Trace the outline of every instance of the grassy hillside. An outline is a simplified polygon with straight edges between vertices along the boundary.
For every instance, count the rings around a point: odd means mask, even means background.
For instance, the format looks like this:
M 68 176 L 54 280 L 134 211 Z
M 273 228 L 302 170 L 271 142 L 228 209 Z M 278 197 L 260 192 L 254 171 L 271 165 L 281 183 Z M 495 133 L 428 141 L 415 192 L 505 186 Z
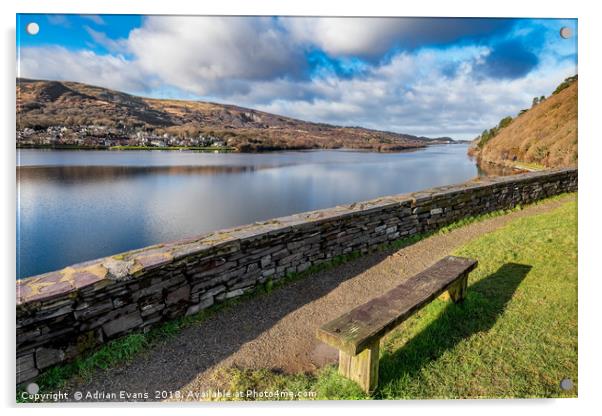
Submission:
M 508 117 L 503 119 L 497 127 L 486 131 L 475 140 L 475 144 L 471 149 L 471 153 L 484 161 L 505 164 L 515 164 L 538 165 L 546 167 L 564 167 L 577 165 L 578 157 L 578 150 L 577 115 L 578 81 L 576 76 L 566 79 L 549 98 L 542 97 L 534 99 L 534 104 L 531 109 L 522 111 L 516 118 Z
M 17 79 L 17 140 L 23 145 L 37 145 L 74 144 L 82 146 L 149 145 L 147 141 L 166 140 L 166 145 L 190 146 L 211 145 L 218 141 L 222 144 L 243 151 L 321 148 L 358 148 L 380 151 L 393 151 L 424 146 L 433 142 L 424 137 L 353 127 L 344 127 L 308 122 L 236 106 L 197 101 L 154 99 L 134 96 L 121 92 L 75 82 L 46 81 Z

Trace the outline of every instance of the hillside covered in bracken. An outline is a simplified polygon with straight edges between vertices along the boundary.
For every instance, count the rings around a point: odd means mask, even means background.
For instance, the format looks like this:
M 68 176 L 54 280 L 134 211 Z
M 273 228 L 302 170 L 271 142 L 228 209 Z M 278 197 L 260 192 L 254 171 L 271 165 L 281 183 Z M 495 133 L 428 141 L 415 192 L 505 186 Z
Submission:
M 515 118 L 507 117 L 501 120 L 497 127 L 484 131 L 474 142 L 468 152 L 477 157 L 480 161 L 509 165 L 532 165 L 544 167 L 563 167 L 576 166 L 578 161 L 578 133 L 577 129 L 578 97 L 578 79 L 576 75 L 567 79 L 548 97 L 536 97 L 533 101 L 532 109 L 524 110 Z
M 75 82 L 66 82 L 17 79 L 17 146 L 48 146 L 69 145 L 83 147 L 142 146 L 225 146 L 240 151 L 259 151 L 284 149 L 351 148 L 386 152 L 423 147 L 429 144 L 453 142 L 448 138 L 431 139 L 404 134 L 372 130 L 359 127 L 342 127 L 319 123 L 313 123 L 236 106 L 206 102 L 144 98 L 108 89 Z

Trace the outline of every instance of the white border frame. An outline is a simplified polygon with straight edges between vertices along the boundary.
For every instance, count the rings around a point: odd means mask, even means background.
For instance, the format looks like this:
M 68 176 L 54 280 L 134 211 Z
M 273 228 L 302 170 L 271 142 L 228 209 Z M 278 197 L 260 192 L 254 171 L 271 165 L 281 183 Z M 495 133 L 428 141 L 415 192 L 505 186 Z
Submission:
M 505 0 L 497 3 L 469 0 L 406 2 L 395 2 L 382 0 L 356 1 L 295 0 L 286 2 L 282 0 L 221 0 L 217 2 L 188 2 L 184 0 L 147 0 L 143 1 L 91 0 L 76 2 L 72 0 L 55 0 L 51 2 L 21 0 L 12 5 L 2 4 L 3 41 L 1 113 L 4 136 L 2 140 L 2 182 L 4 192 L 1 227 L 3 235 L 0 253 L 5 272 L 3 277 L 3 318 L 5 340 L 1 345 L 5 363 L 0 388 L 4 405 L 15 411 L 14 398 L 14 294 L 13 277 L 15 273 L 15 152 L 14 148 L 15 124 L 15 13 L 167 14 L 206 15 L 284 15 L 345 16 L 450 16 L 483 17 L 573 17 L 579 18 L 579 76 L 580 80 L 579 113 L 580 150 L 579 237 L 579 399 L 448 401 L 332 402 L 213 404 L 177 405 L 178 411 L 198 415 L 208 411 L 232 413 L 281 414 L 285 406 L 287 414 L 306 415 L 308 411 L 330 411 L 343 406 L 346 412 L 364 413 L 370 408 L 400 412 L 431 412 L 466 415 L 487 413 L 493 415 L 517 411 L 542 412 L 549 414 L 572 414 L 600 407 L 600 395 L 597 390 L 601 373 L 599 312 L 596 308 L 602 288 L 597 258 L 601 218 L 597 211 L 602 206 L 598 182 L 600 162 L 595 159 L 602 155 L 599 115 L 601 93 L 600 80 L 602 72 L 598 42 L 602 39 L 602 26 L 594 2 L 549 0 L 545 1 Z M 169 412 L 175 410 L 172 404 L 155 405 L 131 404 L 126 407 L 145 408 L 144 412 L 164 415 L 167 407 Z M 120 407 L 120 404 L 99 404 L 88 410 L 93 414 L 105 413 L 104 407 Z M 63 405 L 59 412 L 69 414 L 82 411 L 82 406 Z M 35 407 L 46 413 L 49 409 L 38 406 L 20 406 L 19 413 L 28 413 Z

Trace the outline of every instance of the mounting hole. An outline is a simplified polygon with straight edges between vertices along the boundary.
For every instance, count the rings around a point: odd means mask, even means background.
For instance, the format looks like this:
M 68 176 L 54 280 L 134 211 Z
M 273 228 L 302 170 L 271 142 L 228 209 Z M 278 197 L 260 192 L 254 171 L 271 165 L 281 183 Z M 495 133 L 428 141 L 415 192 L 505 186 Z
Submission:
M 567 27 L 562 27 L 560 30 L 560 35 L 563 39 L 567 39 L 571 37 L 572 36 L 572 32 L 571 28 Z
M 38 34 L 40 29 L 39 25 L 35 22 L 31 22 L 26 25 L 26 32 L 30 35 L 36 35 Z
M 36 383 L 29 383 L 26 388 L 26 390 L 30 395 L 34 395 L 38 393 L 39 391 L 39 385 Z
M 565 378 L 561 380 L 560 385 L 561 389 L 565 391 L 568 391 L 573 389 L 574 385 L 571 379 L 569 378 Z

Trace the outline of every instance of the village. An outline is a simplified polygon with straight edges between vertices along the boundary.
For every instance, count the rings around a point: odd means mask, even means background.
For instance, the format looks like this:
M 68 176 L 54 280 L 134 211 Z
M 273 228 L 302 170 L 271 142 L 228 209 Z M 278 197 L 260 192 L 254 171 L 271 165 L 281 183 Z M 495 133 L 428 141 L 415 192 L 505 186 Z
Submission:
M 124 128 L 92 125 L 62 126 L 51 126 L 45 129 L 35 129 L 28 127 L 16 130 L 17 147 L 58 147 L 62 146 L 88 148 L 109 148 L 119 146 L 152 147 L 162 148 L 173 147 L 228 147 L 228 141 L 209 134 L 200 134 L 194 137 L 189 137 L 165 133 L 161 135 L 138 128 Z

